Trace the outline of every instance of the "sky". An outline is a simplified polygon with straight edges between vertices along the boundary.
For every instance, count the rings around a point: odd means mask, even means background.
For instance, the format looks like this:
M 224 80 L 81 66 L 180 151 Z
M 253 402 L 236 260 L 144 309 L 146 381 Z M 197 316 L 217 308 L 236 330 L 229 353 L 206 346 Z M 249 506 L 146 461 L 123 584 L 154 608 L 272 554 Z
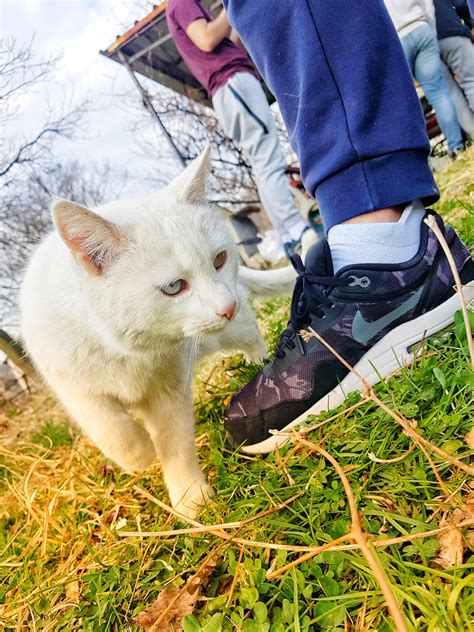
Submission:
M 58 72 L 54 81 L 30 94 L 24 99 L 21 125 L 23 130 L 34 129 L 41 119 L 42 106 L 46 103 L 60 103 L 69 98 L 80 100 L 89 91 L 94 97 L 94 112 L 88 113 L 85 123 L 86 137 L 74 141 L 60 140 L 55 147 L 58 154 L 83 162 L 108 160 L 116 171 L 128 170 L 131 182 L 129 188 L 133 189 L 134 176 L 141 177 L 148 161 L 134 155 L 134 140 L 130 130 L 131 122 L 130 117 L 119 104 L 117 95 L 129 90 L 128 98 L 139 99 L 126 70 L 114 62 L 100 55 L 99 50 L 104 49 L 126 30 L 125 23 L 130 21 L 131 9 L 126 0 L 0 0 L 0 37 L 13 34 L 20 43 L 27 42 L 35 35 L 34 49 L 39 57 L 62 54 Z M 139 16 L 132 13 L 132 20 L 142 18 L 148 12 L 145 7 Z M 150 120 L 150 134 L 157 133 Z

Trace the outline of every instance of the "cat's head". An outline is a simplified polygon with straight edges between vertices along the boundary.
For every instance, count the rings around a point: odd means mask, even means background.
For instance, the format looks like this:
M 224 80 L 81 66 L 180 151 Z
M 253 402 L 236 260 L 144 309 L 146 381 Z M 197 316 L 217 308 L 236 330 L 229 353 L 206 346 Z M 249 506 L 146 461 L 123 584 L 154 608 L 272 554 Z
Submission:
M 238 310 L 240 297 L 237 283 L 238 253 L 226 225 L 217 208 L 207 204 L 205 197 L 205 182 L 209 167 L 209 149 L 192 163 L 167 187 L 158 193 L 133 202 L 116 202 L 101 207 L 95 212 L 69 201 L 56 199 L 53 204 L 52 214 L 57 231 L 75 259 L 80 286 L 85 298 L 95 302 L 89 307 L 100 311 L 101 319 L 108 319 L 113 328 L 132 341 L 162 336 L 177 339 L 219 331 L 233 319 Z

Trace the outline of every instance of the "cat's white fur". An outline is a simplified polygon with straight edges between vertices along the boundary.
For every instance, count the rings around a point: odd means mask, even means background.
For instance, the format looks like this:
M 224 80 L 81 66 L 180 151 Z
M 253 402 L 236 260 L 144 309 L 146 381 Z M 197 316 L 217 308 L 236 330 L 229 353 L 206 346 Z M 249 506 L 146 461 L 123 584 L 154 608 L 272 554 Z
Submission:
M 56 229 L 39 245 L 29 264 L 21 291 L 22 335 L 28 351 L 42 375 L 80 427 L 104 453 L 128 472 L 143 471 L 159 458 L 173 506 L 188 516 L 213 493 L 199 466 L 195 447 L 191 381 L 193 366 L 204 354 L 224 349 L 239 349 L 255 362 L 265 357 L 266 349 L 248 300 L 250 292 L 272 295 L 291 291 L 295 276 L 290 268 L 268 273 L 239 269 L 237 249 L 218 211 L 205 202 L 205 182 L 209 159 L 207 150 L 170 185 L 158 193 L 139 200 L 109 203 L 92 211 L 66 200 L 55 199 L 52 212 Z M 167 296 L 159 289 L 178 279 L 185 279 L 190 287 L 178 296 Z M 214 257 L 225 249 L 228 259 L 221 269 L 215 270 Z M 138 424 L 128 413 L 134 409 L 145 424 Z M 234 301 L 238 304 L 233 319 L 228 320 Z

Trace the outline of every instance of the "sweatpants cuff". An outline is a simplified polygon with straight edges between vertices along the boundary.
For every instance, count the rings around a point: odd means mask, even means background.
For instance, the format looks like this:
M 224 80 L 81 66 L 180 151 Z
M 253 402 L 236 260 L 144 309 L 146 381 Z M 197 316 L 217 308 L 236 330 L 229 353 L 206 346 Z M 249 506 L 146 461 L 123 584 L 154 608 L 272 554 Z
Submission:
M 409 150 L 388 154 L 356 163 L 325 180 L 316 187 L 316 194 L 326 233 L 333 226 L 363 213 L 421 199 L 426 206 L 436 201 L 440 194 L 428 164 L 426 152 L 417 150 Z

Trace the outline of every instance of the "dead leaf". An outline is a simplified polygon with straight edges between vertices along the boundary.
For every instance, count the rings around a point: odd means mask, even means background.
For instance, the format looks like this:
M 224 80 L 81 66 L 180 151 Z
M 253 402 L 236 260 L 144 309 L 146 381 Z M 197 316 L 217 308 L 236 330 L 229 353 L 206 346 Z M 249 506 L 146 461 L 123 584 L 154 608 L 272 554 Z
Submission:
M 181 623 L 185 616 L 193 613 L 196 603 L 207 584 L 211 575 L 217 566 L 216 558 L 213 556 L 208 558 L 195 574 L 188 579 L 182 588 L 167 588 L 161 591 L 157 599 L 146 609 L 134 617 L 132 621 L 146 629 L 151 629 L 155 632 L 175 632 L 182 629 Z
M 441 545 L 438 557 L 433 560 L 442 568 L 446 569 L 462 563 L 464 548 L 463 536 L 459 529 L 451 529 L 439 535 L 439 541 Z M 442 520 L 439 527 L 451 526 L 453 522 L 451 517 L 447 517 Z
M 474 426 L 466 436 L 465 439 L 466 444 L 472 449 L 474 449 Z
M 145 628 L 149 628 L 155 624 L 162 613 L 166 610 L 178 605 L 177 602 L 180 592 L 180 588 L 167 588 L 161 591 L 157 599 L 147 608 L 133 618 L 133 621 Z M 169 617 L 167 614 L 166 621 L 162 622 L 163 627 L 158 628 L 158 630 L 168 630 L 171 623 L 170 617 L 176 618 L 178 614 L 176 609 L 173 609 L 173 612 L 169 612 Z M 181 612 L 182 617 L 189 612 Z
M 347 473 L 359 467 L 359 465 L 357 464 L 350 464 L 343 466 L 342 469 L 345 473 Z
M 78 605 L 80 593 L 79 584 L 78 580 L 72 580 L 65 585 L 65 593 L 69 601 Z
M 452 566 L 462 564 L 466 540 L 470 543 L 474 534 L 471 525 L 464 535 L 461 529 L 454 528 L 439 535 L 438 539 L 441 545 L 438 556 L 433 561 L 443 568 L 451 568 Z M 442 520 L 439 526 L 442 527 L 454 525 L 458 525 L 467 520 L 474 519 L 474 494 L 469 494 L 466 498 L 463 506 L 456 509 Z

